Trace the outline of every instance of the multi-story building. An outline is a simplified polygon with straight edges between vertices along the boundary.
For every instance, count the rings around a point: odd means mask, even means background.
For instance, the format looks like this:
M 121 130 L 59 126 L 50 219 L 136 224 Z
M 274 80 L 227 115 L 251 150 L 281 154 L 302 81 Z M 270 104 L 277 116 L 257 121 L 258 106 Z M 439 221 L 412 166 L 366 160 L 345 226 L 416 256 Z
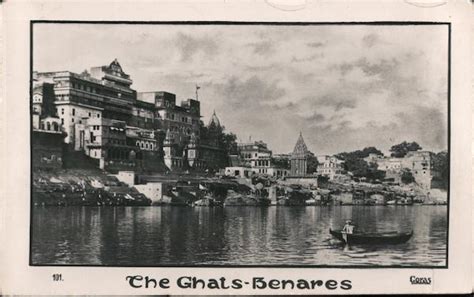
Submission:
M 318 165 L 317 170 L 317 174 L 323 176 L 325 176 L 332 180 L 338 175 L 342 174 L 343 172 L 343 161 L 336 158 L 337 157 L 326 155 L 319 155 L 321 156 L 317 156 Z
M 136 100 L 136 91 L 130 88 L 132 81 L 129 76 L 122 69 L 117 60 L 114 60 L 110 65 L 90 68 L 90 73 L 86 71 L 80 74 L 67 71 L 42 73 L 34 72 L 34 79 L 41 82 L 52 83 L 54 86 L 54 94 L 55 98 L 54 103 L 58 115 L 67 135 L 65 142 L 76 148 L 79 147 L 72 142 L 76 137 L 76 124 L 85 124 L 87 119 L 98 118 L 104 117 L 105 118 L 125 121 L 129 121 L 132 115 L 132 107 Z
M 277 177 L 285 177 L 289 174 L 287 169 L 277 165 L 272 162 L 272 151 L 268 147 L 266 143 L 262 141 L 252 141 L 254 142 L 239 143 L 238 147 L 240 163 L 241 166 L 245 166 L 250 169 L 253 173 L 258 174 L 262 174 Z
M 376 163 L 378 169 L 386 172 L 386 178 L 393 178 L 395 181 L 400 182 L 402 169 L 409 169 L 415 180 L 421 187 L 429 189 L 431 187 L 432 171 L 433 166 L 432 162 L 433 153 L 426 151 L 410 151 L 403 158 L 387 157 L 374 154 L 370 154 L 365 160 L 369 163 Z
M 268 170 L 272 167 L 271 161 L 272 151 L 268 149 L 267 144 L 262 141 L 253 141 L 255 142 L 241 143 L 238 144 L 238 148 L 240 153 L 240 157 L 244 165 L 251 167 L 255 173 L 268 174 Z
M 165 131 L 170 131 L 170 135 L 174 143 L 182 144 L 189 141 L 192 134 L 199 135 L 200 131 L 200 102 L 193 99 L 188 99 L 181 102 L 181 105 L 176 105 L 176 95 L 171 93 L 160 91 L 154 92 L 142 92 L 138 93 L 138 99 L 141 101 L 153 104 L 155 108 L 155 118 L 159 119 L 159 128 Z
M 191 167 L 204 169 L 208 167 L 217 168 L 226 162 L 226 152 L 214 141 L 199 141 L 201 129 L 200 102 L 193 99 L 182 101 L 180 105 L 176 105 L 176 94 L 161 91 L 137 93 L 131 86 L 133 82 L 129 75 L 124 72 L 116 58 L 109 65 L 94 67 L 79 74 L 68 71 L 50 72 L 34 72 L 35 81 L 32 102 L 33 111 L 37 114 L 47 112 L 50 117 L 57 116 L 57 121 L 66 134 L 64 141 L 70 151 L 82 152 L 93 159 L 99 159 L 102 167 L 124 165 L 128 169 L 139 164 L 152 164 L 156 159 L 164 156 L 170 169 L 175 168 Z M 220 128 L 220 124 L 214 112 L 211 121 Z M 36 123 L 38 127 L 47 123 L 38 117 Z M 194 134 L 194 144 L 189 144 Z M 185 164 L 187 159 L 191 160 L 189 164 Z

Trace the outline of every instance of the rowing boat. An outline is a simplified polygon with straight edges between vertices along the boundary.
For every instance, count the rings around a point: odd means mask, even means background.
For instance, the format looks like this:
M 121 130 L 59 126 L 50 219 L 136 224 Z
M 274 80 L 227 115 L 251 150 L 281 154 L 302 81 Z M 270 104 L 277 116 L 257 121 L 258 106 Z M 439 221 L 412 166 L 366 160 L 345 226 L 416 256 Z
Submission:
M 347 234 L 347 243 L 352 244 L 399 244 L 407 242 L 413 235 L 413 231 L 406 233 L 395 232 L 377 233 L 359 233 Z M 346 242 L 344 238 L 343 233 L 339 230 L 330 230 L 329 231 L 331 235 L 340 240 Z

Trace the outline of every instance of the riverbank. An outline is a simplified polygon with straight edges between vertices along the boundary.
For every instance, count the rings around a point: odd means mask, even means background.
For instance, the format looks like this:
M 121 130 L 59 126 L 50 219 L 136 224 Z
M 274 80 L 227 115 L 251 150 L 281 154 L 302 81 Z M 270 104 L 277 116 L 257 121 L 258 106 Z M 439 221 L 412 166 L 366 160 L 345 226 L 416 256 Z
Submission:
M 36 206 L 42 205 L 43 206 L 146 206 L 151 205 L 151 200 L 133 188 L 119 181 L 116 177 L 109 175 L 98 169 L 55 169 L 53 170 L 34 170 L 32 177 L 32 203 Z
M 404 186 L 355 182 L 338 183 L 330 182 L 318 187 L 295 184 L 289 184 L 285 181 L 276 180 L 231 178 L 223 177 L 184 174 L 176 175 L 164 174 L 148 176 L 140 175 L 133 172 L 121 172 L 125 174 L 112 175 L 97 169 L 56 169 L 52 170 L 33 170 L 32 201 L 34 205 L 55 206 L 137 206 L 160 205 L 195 206 L 267 206 L 271 205 L 286 206 L 340 205 L 447 205 L 447 192 L 436 189 L 423 189 L 414 184 Z

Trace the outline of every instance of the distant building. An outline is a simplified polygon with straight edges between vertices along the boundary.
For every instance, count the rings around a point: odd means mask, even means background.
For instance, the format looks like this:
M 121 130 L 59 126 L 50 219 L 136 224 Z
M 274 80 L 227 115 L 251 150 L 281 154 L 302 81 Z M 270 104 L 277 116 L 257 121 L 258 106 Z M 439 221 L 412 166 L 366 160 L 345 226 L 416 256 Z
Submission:
M 415 152 L 408 152 L 407 154 L 403 159 L 402 164 L 403 168 L 408 168 L 412 173 L 416 182 L 423 187 L 427 189 L 431 189 L 431 183 L 433 175 L 433 159 L 434 153 L 426 151 L 417 151 Z
M 272 151 L 268 147 L 266 143 L 262 141 L 252 141 L 254 142 L 239 143 L 238 146 L 239 154 L 242 165 L 249 167 L 254 173 L 267 175 L 280 178 L 286 177 L 290 172 L 285 168 L 278 166 L 272 162 Z
M 321 156 L 317 156 L 318 163 L 317 172 L 318 175 L 325 176 L 332 180 L 337 176 L 343 173 L 343 161 L 333 156 L 323 155 L 319 155 Z
M 174 137 L 181 137 L 178 135 L 173 133 L 169 130 L 167 131 L 165 140 L 163 144 L 164 156 L 165 163 L 170 170 L 181 169 L 210 170 L 216 171 L 228 165 L 229 159 L 225 150 L 217 142 L 218 134 L 222 132 L 222 129 L 214 111 L 213 118 L 207 127 L 209 135 L 207 135 L 207 139 L 202 139 L 193 131 L 188 140 L 183 142 L 175 141 Z
M 239 143 L 238 148 L 240 152 L 240 156 L 243 161 L 244 165 L 249 166 L 257 173 L 262 174 L 268 174 L 268 169 L 272 166 L 271 161 L 272 151 L 268 149 L 267 144 L 262 141 L 253 141 L 255 142 Z
M 298 139 L 296 143 L 293 151 L 290 158 L 290 166 L 291 164 L 290 175 L 293 176 L 306 176 L 308 168 L 308 162 L 309 158 L 313 156 L 313 155 L 308 149 L 306 145 L 301 132 L 300 133 Z
M 374 154 L 370 154 L 365 160 L 369 163 L 377 164 L 378 170 L 386 171 L 386 178 L 392 178 L 397 182 L 401 182 L 401 173 L 403 169 L 409 169 L 417 183 L 422 187 L 427 189 L 431 188 L 431 186 L 433 163 L 432 159 L 434 154 L 432 152 L 424 151 L 412 151 L 407 153 L 403 158 L 387 157 Z

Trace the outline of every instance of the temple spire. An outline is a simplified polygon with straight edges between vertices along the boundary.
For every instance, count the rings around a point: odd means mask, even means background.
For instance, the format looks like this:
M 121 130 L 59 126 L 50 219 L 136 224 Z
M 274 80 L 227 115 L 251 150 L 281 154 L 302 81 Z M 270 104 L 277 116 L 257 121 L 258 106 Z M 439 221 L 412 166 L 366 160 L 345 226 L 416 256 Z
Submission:
M 214 110 L 210 120 L 209 123 L 209 125 L 213 124 L 218 127 L 220 127 L 220 122 L 216 114 L 215 110 Z
M 296 143 L 293 151 L 293 155 L 305 155 L 309 152 L 304 140 L 303 136 L 301 130 L 298 139 Z

